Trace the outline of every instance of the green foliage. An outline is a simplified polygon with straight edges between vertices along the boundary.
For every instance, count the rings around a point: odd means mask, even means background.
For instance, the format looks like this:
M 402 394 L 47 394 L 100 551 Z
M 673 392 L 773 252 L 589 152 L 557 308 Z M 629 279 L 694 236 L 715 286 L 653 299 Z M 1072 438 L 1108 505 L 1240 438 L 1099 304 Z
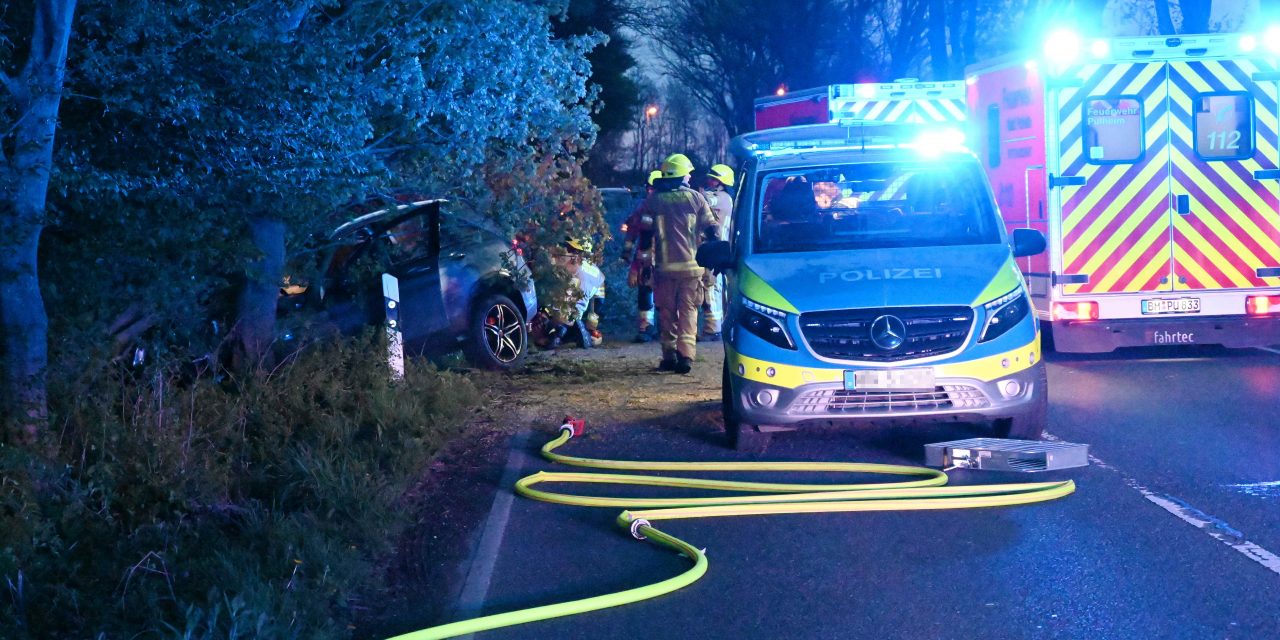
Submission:
M 589 201 L 591 187 L 572 169 L 527 187 L 546 191 L 546 197 L 491 193 L 489 181 L 496 176 L 533 175 L 542 164 L 578 165 L 594 139 L 587 53 L 603 41 L 597 34 L 555 38 L 551 22 L 564 5 L 500 0 L 485 2 L 460 0 L 365 2 L 326 0 L 298 3 L 296 12 L 262 0 L 155 2 L 147 0 L 82 0 L 70 57 L 52 198 L 56 214 L 41 256 L 55 336 L 90 328 L 98 340 L 131 305 L 144 306 L 156 345 L 203 354 L 217 339 L 206 320 L 232 318 L 227 288 L 250 277 L 270 277 L 251 270 L 260 253 L 247 239 L 248 220 L 261 215 L 285 221 L 290 252 L 302 247 L 309 236 L 332 229 L 334 212 L 392 191 L 471 198 L 511 231 L 555 219 L 560 210 L 542 205 L 570 189 Z
M 355 610 L 382 589 L 382 566 L 408 522 L 402 498 L 433 454 L 480 401 L 480 393 L 467 379 L 414 362 L 402 383 L 391 384 L 379 344 L 357 341 L 303 354 L 268 377 L 216 383 L 205 378 L 186 383 L 159 370 L 139 380 L 110 369 L 55 385 L 52 415 L 59 427 L 53 454 L 45 459 L 11 447 L 0 451 L 0 571 L 10 593 L 0 601 L 0 638 L 56 637 L 309 638 L 346 637 Z

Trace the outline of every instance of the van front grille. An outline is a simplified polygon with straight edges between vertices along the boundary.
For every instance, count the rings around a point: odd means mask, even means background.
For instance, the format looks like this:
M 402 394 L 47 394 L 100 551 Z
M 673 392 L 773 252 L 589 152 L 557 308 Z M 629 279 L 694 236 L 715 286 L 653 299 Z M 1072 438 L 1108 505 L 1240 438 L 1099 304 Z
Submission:
M 837 413 L 849 415 L 868 414 L 876 415 L 921 413 L 957 409 L 979 409 L 988 407 L 991 403 L 980 389 L 966 385 L 946 385 L 937 387 L 930 391 L 853 391 L 837 389 L 821 389 L 805 392 L 792 402 L 787 413 L 794 415 L 811 415 Z
M 802 334 L 814 352 L 823 357 L 838 360 L 884 362 L 893 362 L 953 353 L 964 345 L 972 328 L 974 315 L 973 308 L 956 306 L 857 309 L 803 313 L 799 320 Z M 900 336 L 901 344 L 894 347 L 890 341 L 881 339 L 879 345 L 873 337 L 873 327 L 882 317 L 881 324 L 899 321 L 905 335 Z

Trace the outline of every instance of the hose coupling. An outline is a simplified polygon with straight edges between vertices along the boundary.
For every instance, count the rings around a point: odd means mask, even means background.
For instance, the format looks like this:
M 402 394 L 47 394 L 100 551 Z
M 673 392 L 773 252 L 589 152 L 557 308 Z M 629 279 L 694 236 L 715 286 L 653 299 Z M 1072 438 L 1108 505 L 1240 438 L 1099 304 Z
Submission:
M 651 523 L 647 520 L 642 518 L 634 519 L 630 524 L 630 533 L 635 539 L 643 541 L 648 538 L 638 530 L 642 527 L 651 527 Z
M 585 419 L 576 419 L 570 416 L 566 416 L 562 424 L 559 429 L 562 432 L 568 431 L 570 438 L 583 435 L 585 431 Z

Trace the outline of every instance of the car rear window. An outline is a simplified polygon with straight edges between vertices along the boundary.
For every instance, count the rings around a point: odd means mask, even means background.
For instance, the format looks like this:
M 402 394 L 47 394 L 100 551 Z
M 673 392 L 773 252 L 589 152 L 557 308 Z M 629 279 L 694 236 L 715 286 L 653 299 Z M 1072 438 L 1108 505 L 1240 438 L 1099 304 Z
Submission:
M 843 165 L 787 170 L 763 174 L 759 183 L 757 215 L 758 232 L 757 252 L 788 252 L 991 244 L 1001 242 L 992 203 L 983 175 L 976 167 L 920 162 L 887 162 Z

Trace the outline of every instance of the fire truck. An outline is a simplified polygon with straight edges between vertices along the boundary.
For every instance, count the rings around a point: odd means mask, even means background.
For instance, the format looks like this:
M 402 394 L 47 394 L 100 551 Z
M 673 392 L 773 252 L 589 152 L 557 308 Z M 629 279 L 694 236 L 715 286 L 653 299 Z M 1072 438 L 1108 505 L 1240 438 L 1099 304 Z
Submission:
M 790 126 L 860 121 L 886 123 L 937 124 L 965 122 L 966 117 L 966 87 L 963 81 L 921 82 L 913 78 L 905 78 L 894 82 L 876 83 L 840 84 L 757 98 L 755 102 L 755 127 L 756 131 Z
M 1019 259 L 1039 317 L 1050 326 L 1055 349 L 1070 352 L 1108 352 L 1118 347 L 1171 344 L 1217 344 L 1235 348 L 1280 344 L 1280 160 L 1277 151 L 1280 27 L 1264 35 L 1226 34 L 1086 40 L 1067 30 L 1049 35 L 1042 56 L 1012 56 L 969 68 L 966 93 L 974 139 L 968 145 L 981 157 L 1007 226 L 1041 230 L 1050 242 L 1047 253 Z

